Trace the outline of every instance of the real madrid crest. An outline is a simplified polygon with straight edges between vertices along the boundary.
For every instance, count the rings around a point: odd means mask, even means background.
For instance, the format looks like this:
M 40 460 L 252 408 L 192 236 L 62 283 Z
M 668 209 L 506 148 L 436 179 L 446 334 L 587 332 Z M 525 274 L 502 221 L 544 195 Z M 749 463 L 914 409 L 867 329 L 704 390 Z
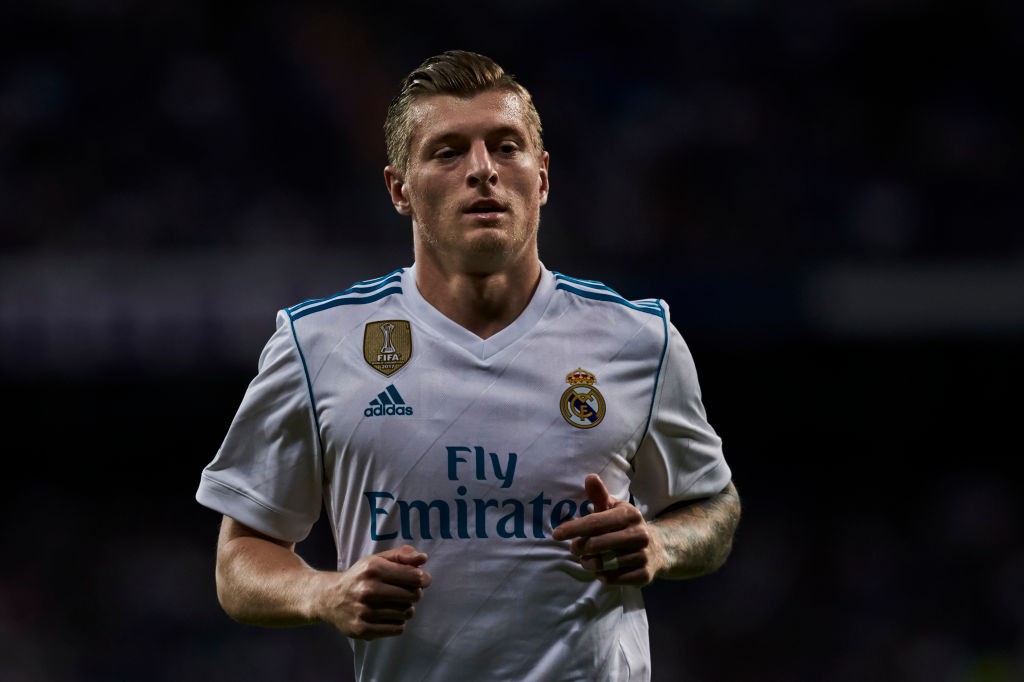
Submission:
M 567 422 L 575 427 L 585 429 L 594 427 L 602 421 L 606 410 L 604 398 L 594 386 L 597 379 L 595 375 L 581 368 L 578 368 L 566 376 L 566 381 L 571 385 L 561 396 L 560 404 L 562 415 Z
M 364 358 L 371 367 L 385 375 L 389 376 L 403 367 L 409 360 L 413 352 L 410 322 L 405 320 L 380 320 L 366 323 L 364 330 L 364 342 L 363 346 Z

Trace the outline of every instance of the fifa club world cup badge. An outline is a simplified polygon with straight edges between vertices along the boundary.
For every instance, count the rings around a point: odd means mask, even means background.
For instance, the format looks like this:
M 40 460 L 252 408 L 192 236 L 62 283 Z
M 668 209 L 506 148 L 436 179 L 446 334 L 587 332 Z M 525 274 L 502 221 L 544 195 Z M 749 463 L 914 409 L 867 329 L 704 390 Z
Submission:
M 363 346 L 364 358 L 369 365 L 382 374 L 389 376 L 401 369 L 409 360 L 412 354 L 412 340 L 410 322 L 403 320 L 386 320 L 367 323 L 364 328 L 364 342 Z
M 560 404 L 563 417 L 568 423 L 577 428 L 586 429 L 594 427 L 602 421 L 606 410 L 604 398 L 594 386 L 597 379 L 595 375 L 581 368 L 578 368 L 566 376 L 566 381 L 571 385 L 561 396 Z

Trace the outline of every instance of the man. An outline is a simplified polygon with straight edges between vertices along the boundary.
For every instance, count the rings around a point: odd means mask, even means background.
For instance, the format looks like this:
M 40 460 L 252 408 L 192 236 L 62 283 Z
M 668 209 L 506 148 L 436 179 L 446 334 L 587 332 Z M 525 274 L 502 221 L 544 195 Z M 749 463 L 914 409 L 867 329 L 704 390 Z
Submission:
M 196 499 L 224 515 L 217 550 L 216 578 L 220 604 L 237 621 L 270 626 L 329 623 L 350 638 L 359 680 L 649 680 L 650 656 L 641 589 L 657 577 L 681 580 L 717 570 L 729 553 L 741 506 L 718 437 L 706 420 L 693 360 L 660 299 L 628 301 L 599 283 L 552 273 L 538 258 L 539 215 L 549 192 L 549 157 L 542 144 L 541 123 L 529 93 L 493 61 L 478 54 L 453 50 L 427 60 L 408 76 L 387 114 L 385 183 L 396 211 L 413 223 L 414 264 L 325 298 L 308 300 L 278 313 L 278 327 L 261 354 L 259 368 L 215 458 L 203 471 Z M 338 548 L 338 571 L 315 570 L 294 552 L 324 508 Z

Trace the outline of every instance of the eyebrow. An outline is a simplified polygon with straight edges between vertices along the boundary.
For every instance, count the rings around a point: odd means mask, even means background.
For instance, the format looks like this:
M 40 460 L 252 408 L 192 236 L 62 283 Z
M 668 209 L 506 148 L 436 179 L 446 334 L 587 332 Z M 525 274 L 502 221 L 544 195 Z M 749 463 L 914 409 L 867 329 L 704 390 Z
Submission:
M 528 133 L 514 126 L 500 126 L 488 131 L 484 134 L 485 138 L 512 136 L 518 139 L 525 140 L 529 139 Z M 424 146 L 432 146 L 441 143 L 445 143 L 465 139 L 467 135 L 458 131 L 450 130 L 422 140 Z

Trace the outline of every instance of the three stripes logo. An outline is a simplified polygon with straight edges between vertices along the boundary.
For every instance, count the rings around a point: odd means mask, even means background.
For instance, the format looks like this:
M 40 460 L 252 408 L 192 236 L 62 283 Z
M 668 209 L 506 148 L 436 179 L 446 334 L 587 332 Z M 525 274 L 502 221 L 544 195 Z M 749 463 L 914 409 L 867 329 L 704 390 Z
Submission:
M 364 416 L 368 417 L 388 415 L 413 415 L 413 407 L 406 404 L 403 398 L 393 384 L 391 384 L 375 398 L 369 402 L 369 406 L 364 411 Z

